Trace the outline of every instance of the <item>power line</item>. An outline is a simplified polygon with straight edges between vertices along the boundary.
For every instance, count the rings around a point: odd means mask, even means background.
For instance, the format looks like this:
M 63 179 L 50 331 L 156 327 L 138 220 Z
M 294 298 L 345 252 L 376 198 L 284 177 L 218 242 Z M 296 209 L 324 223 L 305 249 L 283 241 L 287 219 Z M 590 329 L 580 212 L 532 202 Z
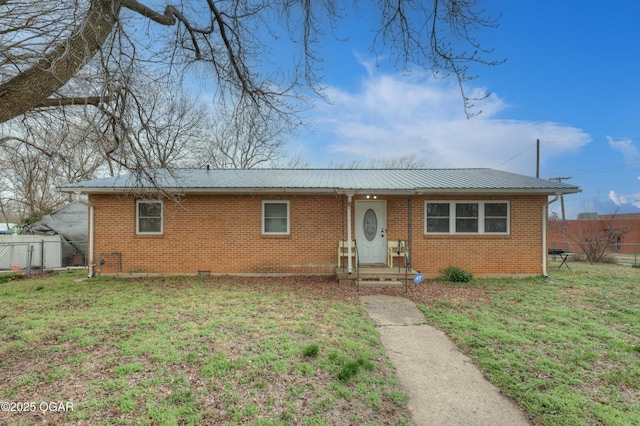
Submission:
M 581 169 L 567 170 L 574 174 L 579 174 L 612 173 L 633 172 L 637 172 L 637 170 L 632 169 L 640 164 L 640 162 L 632 162 L 634 163 L 614 164 L 607 165 L 605 166 L 595 167 L 587 169 Z
M 500 163 L 493 167 L 493 168 L 497 168 L 506 163 L 512 160 L 526 152 L 533 148 L 535 145 L 536 144 L 532 145 L 521 151 L 509 158 Z

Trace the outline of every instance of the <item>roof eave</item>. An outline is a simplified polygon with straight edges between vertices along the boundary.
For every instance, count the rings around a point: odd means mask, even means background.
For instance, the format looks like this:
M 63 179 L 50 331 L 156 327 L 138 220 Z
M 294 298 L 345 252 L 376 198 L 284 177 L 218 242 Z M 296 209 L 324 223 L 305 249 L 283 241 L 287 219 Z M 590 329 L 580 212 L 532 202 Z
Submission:
M 378 189 L 356 188 L 186 188 L 164 188 L 166 192 L 177 194 L 197 194 L 201 195 L 212 194 L 247 194 L 264 193 L 275 194 L 279 193 L 302 194 L 346 194 L 407 195 L 452 194 L 466 195 L 471 194 L 499 195 L 503 194 L 520 195 L 524 194 L 547 195 L 564 195 L 582 192 L 580 188 L 426 188 L 404 189 Z M 136 193 L 147 194 L 159 191 L 155 188 L 105 187 L 104 187 L 60 187 L 59 192 L 82 194 L 132 194 Z

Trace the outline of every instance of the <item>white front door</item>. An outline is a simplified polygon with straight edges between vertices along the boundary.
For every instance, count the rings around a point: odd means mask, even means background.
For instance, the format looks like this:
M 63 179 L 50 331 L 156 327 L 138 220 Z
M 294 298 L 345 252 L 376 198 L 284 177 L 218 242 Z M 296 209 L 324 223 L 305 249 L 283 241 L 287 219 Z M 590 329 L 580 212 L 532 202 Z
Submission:
M 387 259 L 386 218 L 387 209 L 386 200 L 366 201 L 368 200 L 359 200 L 355 202 L 355 233 L 359 259 L 361 264 L 386 264 Z

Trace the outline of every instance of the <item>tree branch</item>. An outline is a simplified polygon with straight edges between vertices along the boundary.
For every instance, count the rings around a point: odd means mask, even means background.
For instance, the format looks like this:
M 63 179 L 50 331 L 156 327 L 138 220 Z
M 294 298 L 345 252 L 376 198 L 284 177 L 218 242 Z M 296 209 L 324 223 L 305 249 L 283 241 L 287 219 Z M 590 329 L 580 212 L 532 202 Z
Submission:
M 51 152 L 42 147 L 38 146 L 38 145 L 31 142 L 26 139 L 21 138 L 17 137 L 10 136 L 6 137 L 0 138 L 0 145 L 4 145 L 5 150 L 10 147 L 5 143 L 13 140 L 24 145 L 29 146 L 35 149 L 50 158 L 54 156 L 54 153 Z M 11 148 L 15 151 L 17 149 Z
M 90 105 L 97 106 L 106 100 L 101 97 L 96 96 L 94 97 L 75 97 L 53 98 L 47 98 L 32 108 L 48 108 L 64 106 L 79 106 Z
M 5 122 L 30 110 L 35 105 L 42 104 L 55 92 L 69 81 L 94 55 L 102 46 L 114 27 L 120 12 L 121 2 L 117 0 L 91 0 L 90 6 L 85 19 L 81 21 L 68 38 L 59 44 L 32 67 L 22 72 L 7 82 L 0 84 L 0 123 Z
M 163 14 L 157 12 L 149 7 L 134 0 L 123 0 L 122 6 L 127 8 L 142 15 L 147 18 L 161 25 L 172 26 L 176 24 L 176 14 L 177 10 L 171 5 L 167 5 Z

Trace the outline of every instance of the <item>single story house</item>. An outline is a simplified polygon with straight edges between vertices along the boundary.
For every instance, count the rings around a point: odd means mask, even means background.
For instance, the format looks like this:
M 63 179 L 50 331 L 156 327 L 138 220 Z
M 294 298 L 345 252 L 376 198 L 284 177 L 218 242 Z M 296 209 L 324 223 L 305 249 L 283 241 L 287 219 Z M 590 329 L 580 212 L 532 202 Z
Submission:
M 400 252 L 396 247 L 399 239 L 412 268 L 427 277 L 439 276 L 449 265 L 463 268 L 478 276 L 525 276 L 545 274 L 547 261 L 546 233 L 548 197 L 580 192 L 577 186 L 491 169 L 268 169 L 222 170 L 196 169 L 154 170 L 142 176 L 131 175 L 87 181 L 65 185 L 59 190 L 88 196 L 89 206 L 89 263 L 100 268 L 100 273 L 126 273 L 195 274 L 202 270 L 212 274 L 335 274 L 338 268 L 352 270 L 359 265 L 394 265 L 401 260 L 391 254 Z

